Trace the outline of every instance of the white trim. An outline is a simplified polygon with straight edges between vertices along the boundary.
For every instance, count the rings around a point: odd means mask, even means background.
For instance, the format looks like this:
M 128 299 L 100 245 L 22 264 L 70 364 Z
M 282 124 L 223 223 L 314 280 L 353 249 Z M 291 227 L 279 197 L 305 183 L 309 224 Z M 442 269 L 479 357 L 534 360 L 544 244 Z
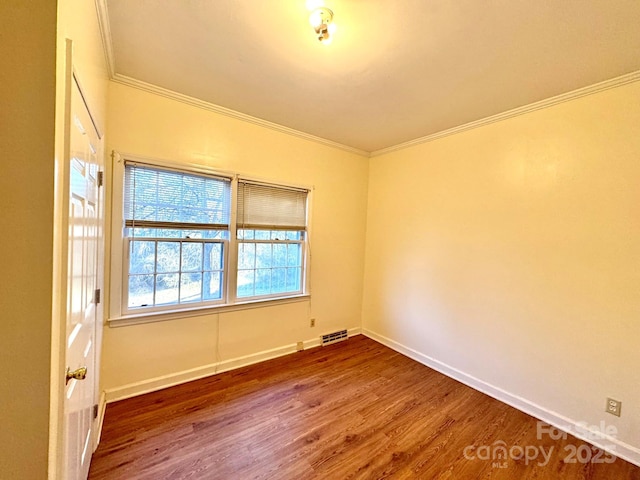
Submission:
M 564 416 L 477 378 L 384 336 L 363 328 L 362 334 L 412 359 L 491 397 L 500 401 L 572 435 L 631 463 L 640 466 L 640 449 L 636 447 L 612 437 L 607 436 L 598 440 L 589 439 L 577 433 L 585 430 L 583 425 L 573 419 Z M 594 437 L 600 436 L 600 432 L 594 432 Z
M 267 350 L 186 370 L 112 388 L 105 390 L 106 402 L 110 403 L 148 393 L 195 380 L 265 361 L 297 352 L 296 343 Z M 320 346 L 320 339 L 318 337 L 304 341 L 304 350 Z M 361 333 L 360 326 L 348 330 L 349 338 Z
M 225 264 L 223 266 L 227 272 L 235 272 L 235 275 L 228 273 L 225 279 L 225 298 L 229 305 L 237 303 L 237 283 L 238 261 L 237 219 L 238 187 L 238 174 L 235 174 L 231 183 L 230 204 L 230 208 L 229 243 L 228 253 Z M 218 327 L 219 325 L 219 316 L 218 318 Z
M 362 156 L 369 157 L 369 152 L 320 137 L 256 117 L 189 96 L 155 85 L 120 74 L 116 73 L 110 78 L 114 83 L 118 83 L 154 94 L 196 107 L 262 127 L 271 129 L 286 134 L 290 135 Z
M 93 452 L 95 452 L 99 444 L 103 427 L 106 408 L 107 401 L 106 400 L 106 392 L 101 392 L 98 404 L 98 415 L 94 422 L 93 426 L 94 430 L 94 437 Z
M 310 301 L 310 293 L 287 297 L 271 298 L 255 300 L 225 304 L 202 306 L 185 309 L 169 311 L 157 311 L 132 314 L 120 317 L 109 318 L 107 322 L 110 327 L 116 327 L 155 322 L 160 321 L 171 320 L 208 315 L 212 315 L 229 312 L 261 308 L 265 308 L 278 305 Z
M 112 81 L 164 97 L 260 126 L 359 155 L 369 158 L 379 156 L 435 140 L 525 114 L 546 108 L 582 97 L 635 82 L 640 81 L 640 70 L 581 88 L 496 114 L 405 142 L 371 152 L 342 144 L 236 111 L 185 95 L 145 82 L 116 73 L 110 77 Z
M 582 97 L 638 81 L 640 81 L 640 70 L 627 74 L 542 100 L 497 114 L 425 136 L 385 148 L 370 152 L 369 156 L 374 157 L 379 156 L 435 140 L 493 123 L 546 108 Z
M 95 4 L 100 32 L 109 78 L 113 78 L 115 71 L 115 65 L 112 40 L 108 10 L 106 3 L 106 0 L 95 0 Z
M 73 40 L 65 37 L 64 42 L 64 53 L 58 50 L 56 64 L 56 78 L 59 70 L 64 73 L 64 85 L 56 91 L 55 138 L 54 212 L 62 212 L 58 215 L 54 214 L 52 251 L 53 255 L 52 278 L 52 317 L 51 322 L 50 385 L 48 451 L 48 480 L 54 480 L 63 476 L 66 461 L 65 452 L 66 447 L 65 414 L 64 376 L 66 361 L 66 342 L 67 294 L 68 285 L 67 278 L 69 211 L 69 165 L 67 159 L 70 148 L 71 94 L 73 78 Z M 62 133 L 56 133 L 61 127 Z

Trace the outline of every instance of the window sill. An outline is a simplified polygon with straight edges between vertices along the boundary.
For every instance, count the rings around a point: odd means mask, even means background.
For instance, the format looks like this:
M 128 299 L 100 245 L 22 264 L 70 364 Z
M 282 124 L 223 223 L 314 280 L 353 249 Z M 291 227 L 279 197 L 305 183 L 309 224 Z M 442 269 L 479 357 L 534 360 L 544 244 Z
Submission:
M 172 320 L 189 317 L 193 317 L 259 308 L 269 307 L 278 305 L 308 301 L 310 298 L 310 294 L 301 294 L 296 296 L 283 297 L 275 299 L 263 299 L 220 305 L 189 308 L 190 309 L 171 310 L 159 312 L 151 312 L 132 314 L 119 317 L 109 318 L 107 322 L 110 327 L 117 327 Z

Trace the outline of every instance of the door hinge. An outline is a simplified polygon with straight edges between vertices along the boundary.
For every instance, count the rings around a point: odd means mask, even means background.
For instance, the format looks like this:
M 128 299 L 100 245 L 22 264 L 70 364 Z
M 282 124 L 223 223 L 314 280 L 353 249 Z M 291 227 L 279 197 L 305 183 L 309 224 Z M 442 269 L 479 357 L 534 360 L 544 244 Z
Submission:
M 103 186 L 104 178 L 104 172 L 102 171 L 98 171 L 97 176 L 97 185 L 98 187 L 102 187 Z
M 101 291 L 100 289 L 96 289 L 94 292 L 94 304 L 99 304 L 101 300 Z
M 93 407 L 93 417 L 95 420 L 98 416 L 98 404 L 94 404 Z

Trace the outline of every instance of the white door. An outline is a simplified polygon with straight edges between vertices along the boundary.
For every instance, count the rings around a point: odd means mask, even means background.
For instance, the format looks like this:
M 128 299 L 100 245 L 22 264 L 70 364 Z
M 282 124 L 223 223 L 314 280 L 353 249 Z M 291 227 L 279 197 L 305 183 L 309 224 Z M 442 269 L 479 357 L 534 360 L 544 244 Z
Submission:
M 65 480 L 83 480 L 87 478 L 93 447 L 92 431 L 97 377 L 95 353 L 96 349 L 96 334 L 97 304 L 100 300 L 98 290 L 98 270 L 102 232 L 102 224 L 98 178 L 102 162 L 102 150 L 101 139 L 95 127 L 74 75 L 71 85 L 71 93 L 67 166 L 69 174 L 68 264 L 67 269 L 66 346 L 67 382 L 65 388 L 64 424 L 65 446 Z

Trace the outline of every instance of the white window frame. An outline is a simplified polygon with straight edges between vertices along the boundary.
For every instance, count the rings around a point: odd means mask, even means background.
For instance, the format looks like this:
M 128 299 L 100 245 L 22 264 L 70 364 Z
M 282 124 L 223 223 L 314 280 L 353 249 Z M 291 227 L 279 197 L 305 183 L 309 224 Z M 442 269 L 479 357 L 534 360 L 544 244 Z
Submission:
M 108 322 L 115 326 L 200 315 L 209 311 L 228 311 L 259 307 L 272 304 L 305 301 L 310 297 L 310 253 L 312 197 L 313 187 L 298 185 L 245 175 L 233 172 L 217 170 L 203 165 L 179 163 L 163 160 L 147 158 L 113 151 L 112 156 L 111 183 L 111 242 L 106 253 L 111 259 Z M 231 178 L 230 222 L 227 239 L 213 241 L 224 244 L 224 275 L 222 299 L 218 300 L 161 306 L 128 308 L 128 269 L 130 237 L 124 236 L 124 162 L 134 162 L 191 173 L 210 175 Z M 301 292 L 247 297 L 237 297 L 238 254 L 237 223 L 237 195 L 239 178 L 248 181 L 260 182 L 278 187 L 302 189 L 307 189 L 306 216 L 306 230 L 303 235 L 302 248 L 302 267 Z M 156 240 L 151 238 L 140 237 L 140 240 Z M 274 243 L 271 239 L 266 243 Z

